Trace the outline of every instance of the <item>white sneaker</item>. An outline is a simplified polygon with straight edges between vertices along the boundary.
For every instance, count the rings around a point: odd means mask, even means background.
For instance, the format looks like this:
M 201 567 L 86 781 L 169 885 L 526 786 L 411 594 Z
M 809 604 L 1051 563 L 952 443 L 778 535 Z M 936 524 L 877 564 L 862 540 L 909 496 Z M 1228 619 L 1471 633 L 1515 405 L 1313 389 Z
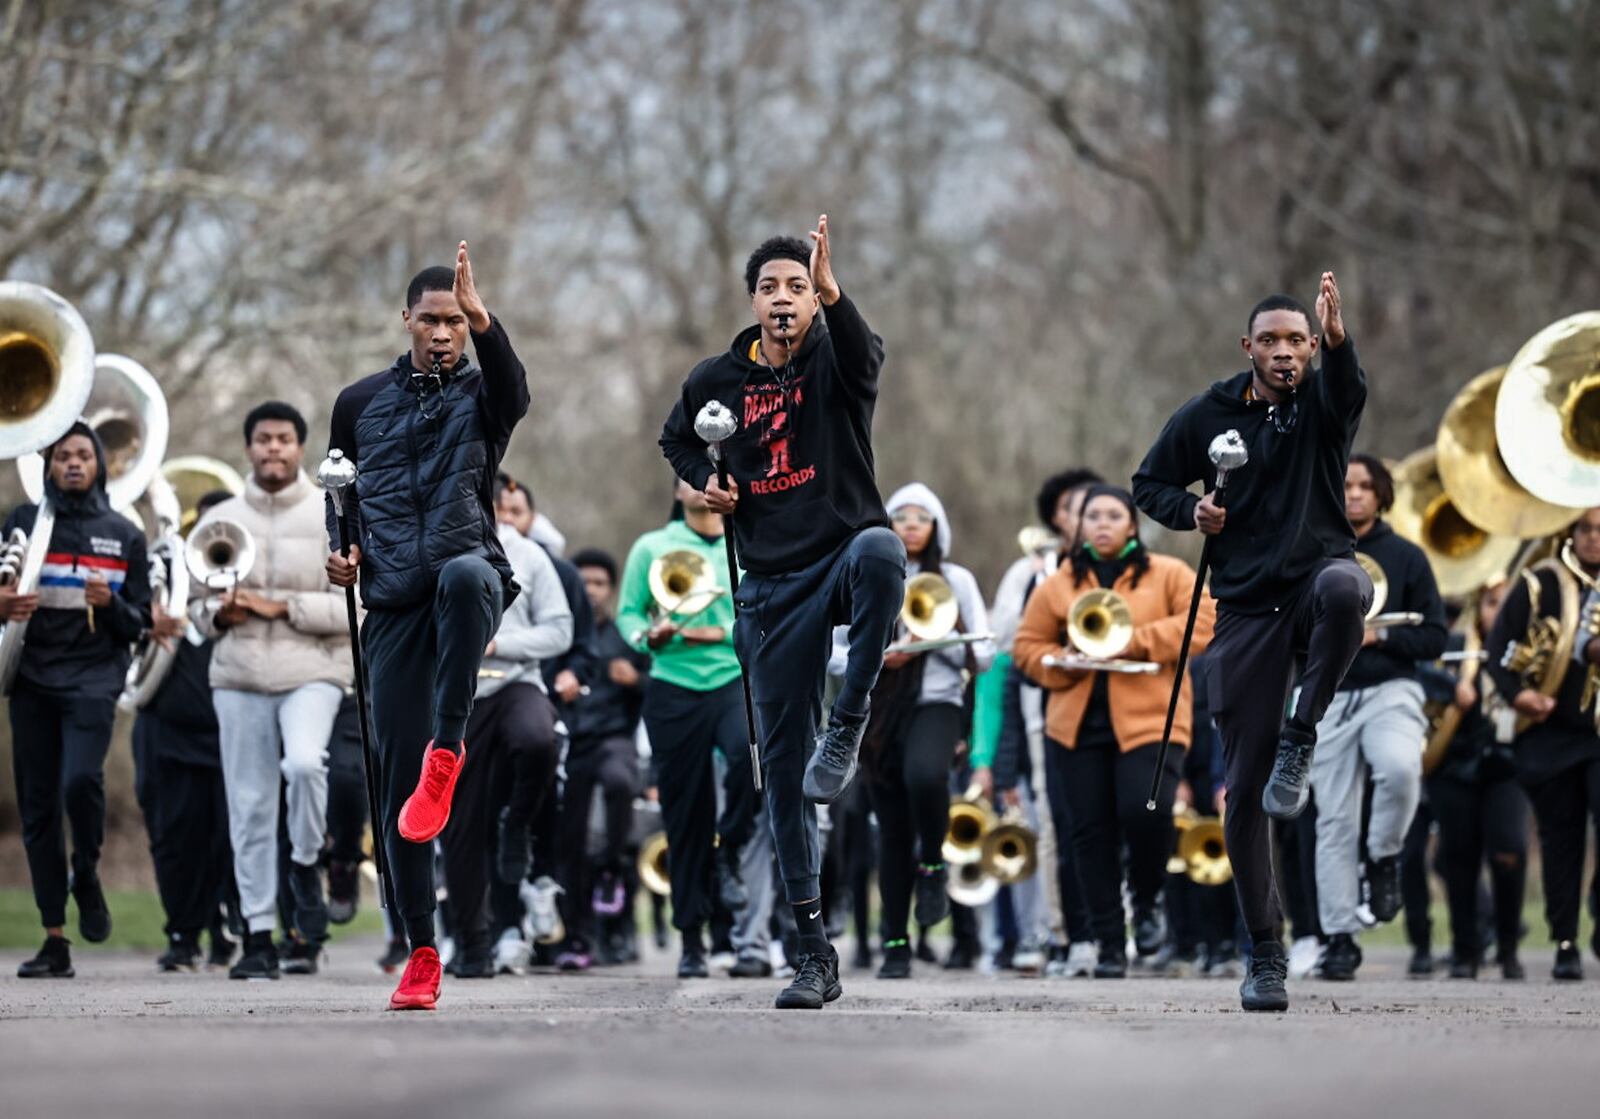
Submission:
M 732 952 L 718 952 L 711 954 L 708 958 L 708 966 L 711 970 L 725 972 L 732 968 L 737 961 L 737 956 Z
M 1098 948 L 1094 942 L 1075 942 L 1069 946 L 1068 955 L 1061 972 L 1062 976 L 1068 978 L 1079 978 L 1092 976 L 1098 957 Z
M 1316 965 L 1322 949 L 1317 938 L 1308 936 L 1295 939 L 1290 948 L 1288 959 L 1288 973 L 1291 978 L 1302 979 L 1308 976 Z
M 542 944 L 553 944 L 565 938 L 564 926 L 558 910 L 557 899 L 565 890 L 547 875 L 543 875 L 530 882 L 524 881 L 518 890 L 526 910 L 524 929 L 529 939 Z
M 531 959 L 531 946 L 515 928 L 508 928 L 501 935 L 495 946 L 494 953 L 495 970 L 499 974 L 525 975 Z
M 444 936 L 437 938 L 436 944 L 441 967 L 448 966 L 453 960 L 456 953 L 456 942 L 452 937 Z

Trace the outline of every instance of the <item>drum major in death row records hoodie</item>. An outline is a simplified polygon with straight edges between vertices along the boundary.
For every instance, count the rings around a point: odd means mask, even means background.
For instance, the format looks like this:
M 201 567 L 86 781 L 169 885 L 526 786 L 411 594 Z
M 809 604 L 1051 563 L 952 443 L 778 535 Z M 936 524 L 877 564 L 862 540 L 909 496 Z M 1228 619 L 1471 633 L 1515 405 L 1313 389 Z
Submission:
M 1340 346 L 1322 348 L 1323 365 L 1308 372 L 1296 392 L 1292 424 L 1285 422 L 1288 405 L 1279 410 L 1265 400 L 1245 397 L 1253 379 L 1251 370 L 1217 382 L 1184 404 L 1167 423 L 1132 479 L 1135 501 L 1146 514 L 1172 530 L 1194 529 L 1194 509 L 1201 499 L 1187 488 L 1198 480 L 1208 492 L 1215 487 L 1216 471 L 1207 454 L 1212 440 L 1229 429 L 1237 429 L 1249 451 L 1249 463 L 1232 474 L 1226 494 L 1226 525 L 1212 545 L 1210 590 L 1223 610 L 1245 614 L 1271 613 L 1294 597 L 1302 583 L 1327 559 L 1354 557 L 1355 537 L 1344 511 L 1344 481 L 1350 453 L 1366 400 L 1366 379 L 1349 335 Z
M 678 476 L 703 491 L 713 472 L 705 444 L 694 431 L 694 420 L 705 403 L 715 398 L 732 411 L 740 425 L 724 447 L 729 474 L 742 488 L 733 521 L 742 566 L 762 575 L 798 570 L 826 556 L 863 528 L 888 525 L 883 503 L 876 485 L 871 433 L 884 347 L 846 294 L 830 306 L 824 306 L 788 366 L 775 371 L 760 360 L 760 327 L 752 325 L 739 334 L 727 352 L 702 361 L 690 374 L 661 434 L 659 444 Z

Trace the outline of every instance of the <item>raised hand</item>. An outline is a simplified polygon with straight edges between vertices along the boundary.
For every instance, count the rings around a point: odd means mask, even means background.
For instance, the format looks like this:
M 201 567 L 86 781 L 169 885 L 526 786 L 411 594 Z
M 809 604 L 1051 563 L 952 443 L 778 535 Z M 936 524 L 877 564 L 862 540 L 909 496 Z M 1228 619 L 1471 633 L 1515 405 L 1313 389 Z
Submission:
M 827 214 L 819 215 L 818 227 L 809 234 L 813 244 L 809 265 L 811 281 L 823 304 L 831 306 L 840 298 L 840 289 L 832 272 Z
M 1316 302 L 1316 309 L 1322 332 L 1327 344 L 1333 348 L 1342 344 L 1346 336 L 1342 315 L 1340 294 L 1334 274 L 1330 271 L 1322 274 L 1319 293 Z
M 466 316 L 471 330 L 479 334 L 487 330 L 491 323 L 489 313 L 475 286 L 471 264 L 469 259 L 467 242 L 463 240 L 458 244 L 453 292 L 461 309 Z

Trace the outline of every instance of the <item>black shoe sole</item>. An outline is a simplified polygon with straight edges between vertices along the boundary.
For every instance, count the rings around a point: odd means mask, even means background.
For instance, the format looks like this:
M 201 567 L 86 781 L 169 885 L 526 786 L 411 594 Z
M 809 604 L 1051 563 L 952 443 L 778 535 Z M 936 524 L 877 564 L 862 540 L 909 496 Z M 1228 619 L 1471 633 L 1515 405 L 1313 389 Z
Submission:
M 19 979 L 29 980 L 34 979 L 70 979 L 75 977 L 75 970 L 70 967 L 63 971 L 51 971 L 32 973 L 25 973 L 19 970 L 17 974 Z
M 1283 1013 L 1288 1011 L 1288 1003 L 1286 998 L 1281 1003 L 1275 1000 L 1270 1003 L 1241 999 L 1241 1007 L 1243 1011 L 1251 1013 Z
M 820 1009 L 828 1003 L 838 1000 L 842 994 L 842 985 L 835 981 L 826 991 L 820 1004 L 813 1002 L 811 998 L 811 992 L 801 992 L 790 998 L 788 989 L 779 994 L 775 1003 L 775 1009 Z

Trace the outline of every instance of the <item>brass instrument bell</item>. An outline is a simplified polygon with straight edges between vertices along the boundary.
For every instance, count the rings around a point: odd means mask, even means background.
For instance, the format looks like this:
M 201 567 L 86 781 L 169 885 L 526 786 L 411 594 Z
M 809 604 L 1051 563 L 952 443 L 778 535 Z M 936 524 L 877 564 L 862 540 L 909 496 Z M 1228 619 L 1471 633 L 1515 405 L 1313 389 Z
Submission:
M 1492 536 L 1466 518 L 1445 490 L 1438 468 L 1436 451 L 1431 446 L 1410 454 L 1394 468 L 1395 504 L 1388 517 L 1395 532 L 1421 547 L 1433 569 L 1442 597 L 1464 596 L 1505 573 L 1516 557 L 1521 545 L 1517 538 Z
M 39 285 L 17 281 L 0 281 L 0 457 L 13 459 L 46 447 L 64 434 L 83 411 L 95 381 L 95 344 L 85 322 L 74 307 L 59 295 Z
M 1380 614 L 1387 600 L 1388 588 L 1388 581 L 1386 573 L 1380 564 L 1367 553 L 1356 551 L 1355 557 L 1358 564 L 1368 575 L 1374 590 L 1372 603 L 1365 616 L 1368 621 Z
M 994 876 L 986 872 L 982 864 L 977 862 L 963 864 L 951 866 L 946 891 L 952 902 L 972 908 L 980 908 L 993 900 L 1003 884 Z
M 914 639 L 921 641 L 938 639 L 946 636 L 954 630 L 959 619 L 959 606 L 952 587 L 942 576 L 932 573 L 921 573 L 906 582 L 902 608 L 899 617 L 901 623 Z
M 1074 602 L 1067 620 L 1068 637 L 1072 647 L 1086 656 L 1107 660 L 1118 657 L 1132 640 L 1134 625 L 1130 607 L 1121 595 L 1110 589 L 1096 589 L 1088 592 Z
M 637 860 L 637 871 L 640 883 L 647 891 L 662 897 L 669 897 L 671 893 L 668 858 L 667 834 L 663 830 L 654 832 L 640 844 Z
M 1020 813 L 1009 813 L 983 837 L 979 866 L 990 876 L 1004 886 L 1026 880 L 1036 872 L 1038 864 L 1038 838 L 1036 833 L 1022 822 Z
M 188 455 L 171 458 L 162 464 L 161 472 L 174 492 L 181 511 L 178 528 L 181 534 L 187 535 L 198 519 L 198 505 L 201 498 L 214 491 L 224 490 L 236 495 L 244 492 L 244 478 L 232 466 L 218 459 L 202 455 Z
M 1509 365 L 1495 403 L 1495 434 L 1501 454 L 1513 478 L 1543 501 L 1577 510 L 1600 504 L 1600 311 L 1590 311 L 1564 318 L 1542 329 L 1521 347 Z
M 1202 817 L 1194 820 L 1181 832 L 1177 844 L 1177 856 L 1184 862 L 1186 876 L 1199 885 L 1216 886 L 1225 884 L 1232 880 L 1232 867 L 1226 851 L 1226 844 L 1222 820 L 1217 817 Z
M 976 794 L 976 787 L 963 796 L 951 798 L 946 836 L 940 853 L 947 864 L 956 866 L 978 863 L 983 857 L 985 837 L 996 827 L 998 820 L 992 809 Z

